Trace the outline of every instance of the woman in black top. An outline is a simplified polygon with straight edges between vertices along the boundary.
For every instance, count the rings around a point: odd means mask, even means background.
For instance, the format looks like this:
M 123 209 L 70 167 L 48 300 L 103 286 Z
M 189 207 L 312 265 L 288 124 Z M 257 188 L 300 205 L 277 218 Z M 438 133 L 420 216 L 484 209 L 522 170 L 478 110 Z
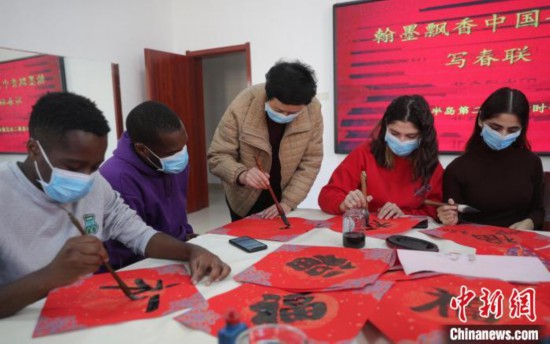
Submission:
M 480 210 L 478 214 L 460 214 L 461 221 L 521 229 L 540 229 L 544 218 L 543 193 L 543 170 L 540 158 L 532 152 L 526 137 L 529 117 L 529 102 L 521 91 L 505 87 L 497 90 L 488 97 L 479 109 L 472 136 L 467 143 L 465 153 L 450 163 L 444 174 L 443 183 L 443 196 L 451 204 L 457 203 L 469 205 Z M 438 209 L 438 216 L 443 224 L 455 224 L 459 222 L 459 215 L 455 206 L 443 206 Z

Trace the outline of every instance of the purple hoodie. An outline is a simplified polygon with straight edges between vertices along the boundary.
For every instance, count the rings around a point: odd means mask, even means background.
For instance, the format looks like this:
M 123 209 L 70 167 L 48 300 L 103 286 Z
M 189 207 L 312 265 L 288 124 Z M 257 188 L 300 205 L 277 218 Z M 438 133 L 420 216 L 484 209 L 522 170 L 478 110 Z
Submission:
M 119 192 L 127 204 L 138 213 L 145 222 L 153 228 L 183 241 L 188 233 L 192 233 L 193 229 L 188 223 L 186 213 L 189 167 L 179 174 L 169 174 L 155 170 L 144 162 L 140 158 L 134 150 L 133 145 L 127 133 L 125 131 L 111 157 L 100 168 L 100 172 L 107 180 L 115 190 Z M 112 266 L 117 269 L 143 259 L 118 241 L 111 240 L 106 242 L 106 246 Z

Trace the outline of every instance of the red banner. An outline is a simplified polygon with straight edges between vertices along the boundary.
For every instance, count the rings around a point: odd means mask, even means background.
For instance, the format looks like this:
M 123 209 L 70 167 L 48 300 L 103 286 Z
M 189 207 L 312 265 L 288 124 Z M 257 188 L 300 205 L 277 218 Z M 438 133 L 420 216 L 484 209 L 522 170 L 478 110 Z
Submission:
M 64 77 L 62 71 L 62 58 L 57 56 L 43 55 L 0 63 L 0 153 L 26 153 L 26 143 L 29 137 L 28 128 L 30 113 L 35 102 L 43 95 L 48 92 L 64 91 Z
M 434 229 L 422 230 L 423 233 L 440 238 L 450 240 L 462 245 L 475 248 L 477 254 L 501 255 L 516 256 L 538 256 L 550 271 L 550 237 L 536 233 L 535 231 L 523 231 L 507 228 L 475 224 L 461 224 L 452 226 L 444 226 Z
M 242 320 L 248 327 L 266 324 L 282 324 L 294 326 L 302 330 L 308 336 L 308 343 L 347 343 L 352 341 L 357 335 L 369 317 L 373 315 L 376 306 L 385 293 L 391 288 L 394 282 L 378 281 L 374 284 L 363 288 L 350 291 L 338 291 L 326 293 L 295 293 L 279 289 L 250 284 L 244 284 L 226 293 L 216 296 L 209 300 L 207 306 L 194 308 L 188 312 L 175 318 L 175 320 L 189 327 L 200 330 L 215 336 L 224 325 L 223 315 L 230 309 L 238 309 Z
M 272 219 L 263 219 L 260 215 L 254 214 L 238 221 L 232 222 L 222 226 L 209 232 L 209 234 L 216 234 L 229 235 L 238 237 L 243 236 L 249 236 L 256 239 L 270 240 L 284 242 L 288 241 L 311 230 L 322 226 L 322 221 L 312 220 L 296 217 L 289 217 L 288 220 L 291 225 L 290 228 L 286 228 L 280 217 Z
M 547 42 L 550 35 L 550 7 L 536 0 L 476 2 L 440 0 L 412 1 L 384 0 L 336 5 L 334 13 L 334 26 L 336 138 L 336 153 L 346 153 L 365 141 L 391 101 L 400 95 L 419 94 L 426 98 L 434 115 L 440 150 L 444 152 L 461 152 L 471 134 L 479 106 L 495 90 L 502 87 L 516 88 L 526 93 L 531 105 L 531 120 L 528 137 L 535 152 L 550 152 L 550 74 L 550 46 Z
M 444 326 L 466 325 L 473 328 L 477 325 L 490 325 L 502 327 L 509 325 L 533 325 L 546 326 L 548 331 L 550 310 L 547 305 L 548 293 L 548 283 L 531 286 L 527 285 L 513 284 L 498 280 L 470 278 L 448 275 L 439 276 L 396 282 L 377 306 L 370 320 L 392 343 L 444 343 L 449 339 Z
M 44 307 L 37 322 L 33 337 L 39 337 L 53 334 L 134 320 L 160 317 L 186 308 L 197 307 L 206 301 L 191 282 L 190 276 L 183 265 L 175 264 L 160 267 L 119 272 L 119 276 L 124 280 L 138 300 L 133 301 L 126 297 L 110 274 L 97 274 L 78 281 L 71 285 L 53 290 L 49 293 Z
M 395 252 L 388 249 L 354 249 L 334 247 L 324 247 L 293 245 L 283 245 L 252 266 L 233 277 L 237 282 L 246 283 L 253 283 L 298 292 L 329 291 L 362 288 L 375 282 L 381 274 L 385 272 L 395 261 Z

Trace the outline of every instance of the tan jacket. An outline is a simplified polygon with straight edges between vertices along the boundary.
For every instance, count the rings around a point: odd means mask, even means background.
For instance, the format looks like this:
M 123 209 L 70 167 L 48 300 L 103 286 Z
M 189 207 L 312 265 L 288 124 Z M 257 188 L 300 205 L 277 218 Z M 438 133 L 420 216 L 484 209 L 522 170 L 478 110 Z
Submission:
M 245 216 L 259 197 L 261 190 L 237 185 L 237 178 L 241 172 L 256 166 L 254 156 L 258 156 L 262 163 L 264 170 L 270 171 L 272 162 L 272 151 L 270 143 L 265 110 L 266 95 L 264 83 L 247 88 L 241 92 L 228 107 L 217 128 L 207 155 L 209 169 L 211 173 L 221 178 L 227 199 L 232 210 L 241 216 Z M 281 178 L 282 202 L 294 209 L 307 195 L 319 171 L 323 155 L 323 123 L 320 103 L 315 97 L 311 102 L 295 120 L 286 125 L 284 134 L 280 144 L 279 156 L 281 164 Z

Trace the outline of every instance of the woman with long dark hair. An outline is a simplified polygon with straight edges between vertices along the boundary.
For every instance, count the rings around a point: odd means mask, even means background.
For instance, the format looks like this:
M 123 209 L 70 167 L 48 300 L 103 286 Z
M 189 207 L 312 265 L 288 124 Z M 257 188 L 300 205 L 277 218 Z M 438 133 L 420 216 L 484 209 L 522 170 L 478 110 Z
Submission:
M 433 117 L 428 104 L 421 95 L 405 95 L 397 98 L 391 102 L 380 121 L 371 133 L 371 139 L 354 149 L 334 171 L 327 185 L 322 188 L 318 201 L 322 211 L 333 214 L 340 214 L 351 208 L 364 208 L 368 206 L 370 212 L 377 212 L 380 218 L 392 218 L 407 214 L 427 215 L 435 217 L 435 209 L 424 206 L 423 201 L 427 198 L 434 200 L 441 200 L 441 186 L 443 170 L 438 160 L 438 147 Z M 367 181 L 368 199 L 359 191 L 361 171 L 367 172 Z
M 544 219 L 543 192 L 543 171 L 541 159 L 532 152 L 526 136 L 529 122 L 529 103 L 525 95 L 519 90 L 506 87 L 497 90 L 490 95 L 481 106 L 476 119 L 472 135 L 467 143 L 465 153 L 453 161 L 445 171 L 443 185 L 444 199 L 449 199 L 449 203 L 463 203 L 479 209 L 480 213 L 458 215 L 456 206 L 445 206 L 438 208 L 438 216 L 443 224 L 457 224 L 459 220 L 484 224 L 521 229 L 539 229 Z

